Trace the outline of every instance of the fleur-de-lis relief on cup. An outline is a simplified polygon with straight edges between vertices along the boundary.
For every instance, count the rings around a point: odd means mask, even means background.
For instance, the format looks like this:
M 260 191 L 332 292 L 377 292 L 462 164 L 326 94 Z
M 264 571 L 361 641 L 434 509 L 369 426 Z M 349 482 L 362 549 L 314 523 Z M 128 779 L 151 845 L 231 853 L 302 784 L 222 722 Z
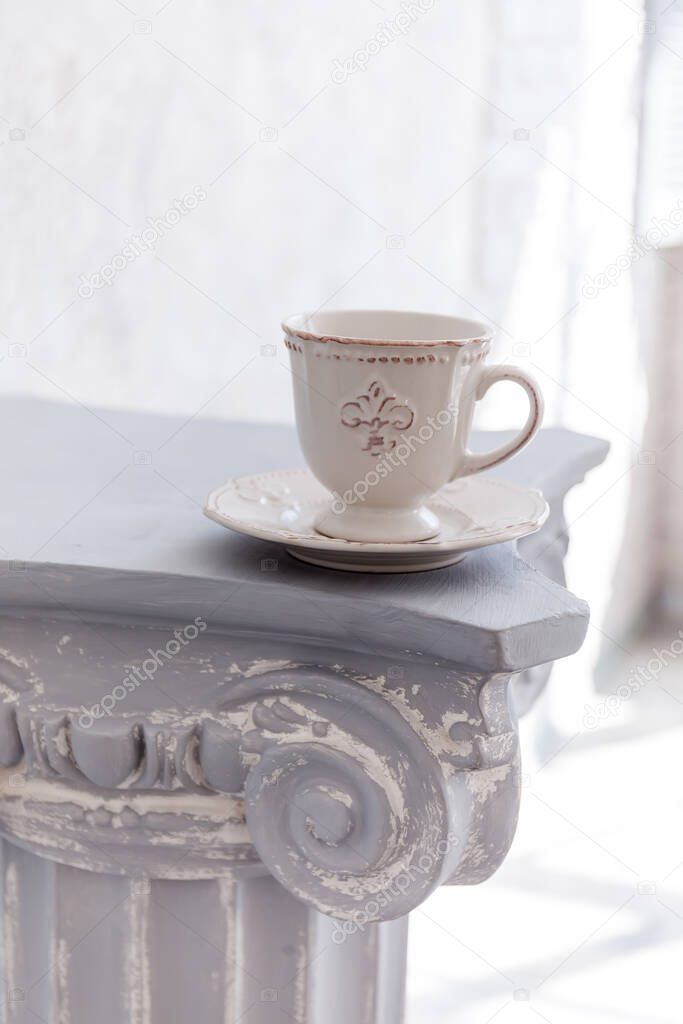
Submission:
M 396 445 L 401 432 L 411 427 L 415 416 L 414 411 L 406 401 L 393 394 L 378 380 L 372 380 L 364 393 L 343 405 L 341 411 L 341 422 L 343 426 L 361 431 L 364 442 L 361 449 L 374 457 L 393 449 Z
M 426 504 L 446 483 L 492 467 L 511 457 L 533 437 L 541 423 L 543 403 L 537 384 L 524 370 L 509 365 L 486 365 L 492 334 L 484 324 L 449 316 L 413 312 L 348 310 L 301 314 L 288 318 L 283 325 L 286 345 L 290 353 L 297 427 L 304 456 L 315 478 L 332 493 L 329 507 L 316 519 L 315 528 L 324 535 L 374 544 L 408 542 L 432 538 L 439 533 L 439 517 Z M 530 402 L 526 424 L 513 438 L 484 455 L 467 450 L 475 405 L 495 382 L 510 380 L 524 388 Z

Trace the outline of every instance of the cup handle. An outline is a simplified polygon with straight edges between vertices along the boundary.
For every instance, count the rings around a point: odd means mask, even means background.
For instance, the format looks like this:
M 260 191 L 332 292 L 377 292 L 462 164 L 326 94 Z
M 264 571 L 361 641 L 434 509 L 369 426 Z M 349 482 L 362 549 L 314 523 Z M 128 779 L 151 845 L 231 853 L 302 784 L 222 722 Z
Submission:
M 466 452 L 464 464 L 457 476 L 467 476 L 492 467 L 508 459 L 527 444 L 537 432 L 542 420 L 544 404 L 541 392 L 535 380 L 522 369 L 500 364 L 484 367 L 476 386 L 475 400 L 481 400 L 493 384 L 499 381 L 508 380 L 519 384 L 526 392 L 529 399 L 529 413 L 525 424 L 517 436 L 490 452 L 481 454 Z

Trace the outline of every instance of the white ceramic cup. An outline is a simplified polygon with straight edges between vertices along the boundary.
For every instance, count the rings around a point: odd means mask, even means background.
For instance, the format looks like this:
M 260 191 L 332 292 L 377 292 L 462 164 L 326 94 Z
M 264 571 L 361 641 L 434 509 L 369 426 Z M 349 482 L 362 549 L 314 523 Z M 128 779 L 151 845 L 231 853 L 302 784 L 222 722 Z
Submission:
M 282 324 L 290 356 L 298 433 L 303 453 L 312 473 L 333 495 L 330 507 L 316 520 L 316 530 L 328 536 L 369 543 L 402 542 L 426 539 L 439 533 L 438 517 L 425 504 L 445 483 L 489 468 L 511 457 L 533 437 L 541 422 L 543 401 L 536 382 L 521 369 L 505 365 L 485 365 L 492 333 L 482 323 L 441 315 L 412 312 L 344 310 L 292 315 Z M 527 392 L 530 408 L 526 424 L 514 438 L 487 454 L 473 454 L 466 448 L 476 402 L 499 380 L 515 381 Z

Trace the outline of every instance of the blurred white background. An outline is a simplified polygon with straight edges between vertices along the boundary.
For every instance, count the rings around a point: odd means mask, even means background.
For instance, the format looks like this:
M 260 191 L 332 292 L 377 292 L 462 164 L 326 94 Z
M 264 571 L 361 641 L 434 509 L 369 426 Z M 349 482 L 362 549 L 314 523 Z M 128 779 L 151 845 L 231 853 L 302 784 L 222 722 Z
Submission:
M 107 405 L 259 419 L 290 419 L 291 405 L 284 350 L 269 356 L 283 315 L 302 309 L 358 305 L 456 311 L 490 320 L 499 327 L 499 355 L 537 363 L 547 390 L 551 417 L 597 431 L 609 426 L 589 406 L 628 428 L 634 403 L 596 388 L 617 357 L 631 388 L 634 356 L 625 284 L 577 307 L 583 272 L 597 273 L 624 249 L 632 230 L 637 128 L 633 86 L 642 38 L 642 17 L 621 0 L 557 4 L 412 0 L 405 5 L 353 0 L 343 6 L 306 0 L 286 4 L 188 3 L 108 0 L 88 9 L 74 0 L 28 0 L 19 7 L 3 4 L 11 36 L 2 73 L 1 212 L 8 254 L 0 285 L 3 389 Z M 116 270 L 127 243 L 198 188 L 207 194 L 145 252 Z M 89 291 L 87 281 L 114 263 L 109 283 Z M 376 38 L 389 24 L 396 39 L 381 46 Z
M 613 445 L 608 460 L 570 499 L 570 587 L 590 600 L 594 619 L 581 654 L 557 668 L 547 694 L 522 732 L 529 776 L 558 811 L 554 817 L 526 796 L 518 840 L 500 875 L 482 888 L 439 892 L 414 923 L 409 988 L 410 1024 L 528 1020 L 669 1021 L 681 926 L 662 907 L 629 919 L 612 947 L 597 931 L 641 878 L 659 878 L 659 840 L 683 847 L 683 838 L 665 832 L 639 853 L 634 821 L 648 802 L 633 765 L 654 756 L 657 728 L 620 747 L 619 733 L 603 746 L 580 732 L 598 661 L 610 685 L 643 651 L 624 640 L 652 596 L 653 524 L 632 511 L 636 533 L 621 545 L 631 494 L 642 495 L 660 475 L 645 440 L 648 352 L 641 356 L 635 314 L 633 264 L 661 266 L 663 252 L 629 256 L 639 214 L 636 188 L 648 165 L 641 86 L 648 47 L 663 82 L 680 77 L 677 2 L 642 6 L 639 0 L 403 0 L 291 0 L 287 4 L 172 0 L 101 0 L 91 7 L 72 0 L 1 0 L 6 37 L 0 79 L 0 211 L 5 251 L 0 287 L 0 394 L 23 393 L 100 409 L 127 407 L 192 416 L 292 421 L 289 371 L 278 322 L 292 311 L 342 306 L 415 308 L 483 318 L 497 327 L 497 359 L 519 362 L 537 374 L 547 399 L 547 422 L 606 437 Z M 511 426 L 523 415 L 514 393 L 503 388 L 480 411 L 479 425 Z M 646 218 L 669 218 L 680 191 L 649 188 Z M 637 877 L 596 854 L 596 849 L 617 846 Z M 591 962 L 578 976 L 562 966 L 580 948 Z M 664 928 L 657 958 L 643 953 L 647 932 Z M 524 998 L 555 966 L 562 984 Z M 641 712 L 634 702 L 618 720 L 626 728 Z M 634 993 L 656 990 L 665 994 L 640 1005 Z M 665 725 L 681 724 L 674 696 Z M 640 976 L 623 977 L 637 953 Z M 656 754 L 675 766 L 674 745 Z M 619 792 L 600 786 L 620 773 Z

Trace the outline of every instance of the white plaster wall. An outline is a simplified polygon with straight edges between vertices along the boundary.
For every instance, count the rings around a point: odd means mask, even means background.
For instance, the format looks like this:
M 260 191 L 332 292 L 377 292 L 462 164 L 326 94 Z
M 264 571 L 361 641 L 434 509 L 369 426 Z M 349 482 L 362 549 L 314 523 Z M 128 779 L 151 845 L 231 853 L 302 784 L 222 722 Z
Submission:
M 552 416 L 566 415 L 566 401 L 554 380 L 568 381 L 566 347 L 578 272 L 591 262 L 588 244 L 598 239 L 608 257 L 619 251 L 621 225 L 575 181 L 612 203 L 628 201 L 634 165 L 627 114 L 629 79 L 638 56 L 637 11 L 614 0 L 601 20 L 588 3 L 527 1 L 513 7 L 501 0 L 418 0 L 347 0 L 271 0 L 248 4 L 210 0 L 104 0 L 93 6 L 70 0 L 0 0 L 3 60 L 0 64 L 0 218 L 5 252 L 0 284 L 0 392 L 27 392 L 70 401 L 255 419 L 290 418 L 288 373 L 277 325 L 284 314 L 304 308 L 358 305 L 411 307 L 481 316 L 499 324 L 501 357 L 524 360 L 524 347 L 544 335 L 541 357 Z M 78 287 L 121 253 L 128 239 L 198 187 L 207 198 L 89 299 Z M 589 131 L 609 111 L 613 136 L 607 155 L 596 153 Z M 522 415 L 501 389 L 488 419 L 500 426 Z M 413 11 L 403 34 L 371 56 L 379 30 Z M 360 52 L 368 66 L 338 83 L 334 68 Z M 570 410 L 571 424 L 590 429 L 597 422 L 578 401 Z M 608 56 L 631 34 L 623 52 Z
M 28 0 L 19 7 L 4 0 L 5 49 L 0 95 L 0 215 L 6 247 L 0 286 L 0 391 L 17 390 L 100 404 L 265 419 L 290 417 L 289 381 L 278 326 L 285 313 L 329 303 L 452 309 L 462 302 L 409 256 L 428 263 L 428 250 L 437 244 L 466 296 L 471 232 L 467 220 L 438 240 L 412 231 L 483 161 L 478 135 L 487 106 L 430 61 L 444 62 L 475 85 L 486 69 L 474 48 L 482 13 L 436 0 L 417 9 L 406 32 L 341 85 L 331 79 L 335 64 L 359 51 L 400 8 L 353 0 L 343 5 L 317 0 L 253 4 L 136 0 L 131 6 L 111 0 L 90 7 L 71 1 Z M 204 200 L 148 252 L 127 265 L 108 286 L 83 299 L 78 286 L 122 251 L 127 240 L 197 187 L 207 192 Z M 277 357 L 262 353 L 275 343 Z

